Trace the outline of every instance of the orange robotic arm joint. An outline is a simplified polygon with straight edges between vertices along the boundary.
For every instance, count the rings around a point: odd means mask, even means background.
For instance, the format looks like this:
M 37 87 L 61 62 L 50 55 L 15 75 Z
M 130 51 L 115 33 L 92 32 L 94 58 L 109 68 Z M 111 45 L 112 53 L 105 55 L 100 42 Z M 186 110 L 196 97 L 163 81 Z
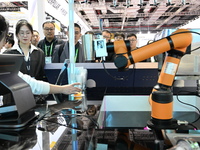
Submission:
M 179 29 L 170 36 L 166 37 L 162 39 L 144 46 L 132 51 L 125 47 L 125 45 L 122 49 L 121 46 L 116 46 L 118 45 L 124 45 L 124 41 L 116 41 L 114 43 L 115 46 L 114 49 L 116 56 L 114 62 L 117 68 L 121 70 L 126 69 L 131 65 L 131 64 L 136 63 L 149 58 L 163 53 L 166 52 L 170 53 L 170 55 L 178 55 L 175 57 L 182 57 L 184 54 L 187 47 L 191 44 L 192 38 L 191 32 L 188 30 L 183 29 Z

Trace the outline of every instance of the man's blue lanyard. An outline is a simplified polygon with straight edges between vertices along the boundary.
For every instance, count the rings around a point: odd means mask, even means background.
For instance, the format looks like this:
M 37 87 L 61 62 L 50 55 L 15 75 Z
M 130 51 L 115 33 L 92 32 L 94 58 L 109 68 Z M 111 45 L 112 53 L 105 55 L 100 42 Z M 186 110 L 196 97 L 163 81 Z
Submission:
M 46 46 L 46 43 L 45 46 L 45 56 L 52 56 L 53 46 L 53 41 L 50 46 Z M 48 54 L 48 52 L 49 52 L 49 53 Z

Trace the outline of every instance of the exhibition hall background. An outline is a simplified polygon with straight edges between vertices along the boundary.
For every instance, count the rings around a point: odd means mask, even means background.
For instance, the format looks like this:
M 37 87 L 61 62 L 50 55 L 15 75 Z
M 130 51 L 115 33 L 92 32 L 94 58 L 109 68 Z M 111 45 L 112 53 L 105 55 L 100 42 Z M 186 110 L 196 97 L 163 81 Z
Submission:
M 28 9 L 22 7 L 21 6 L 20 11 L 15 11 L 12 7 L 13 11 L 8 8 L 1 8 L 1 14 L 6 17 L 9 22 L 10 26 L 9 32 L 14 33 L 15 26 L 16 22 L 20 19 L 27 19 L 32 25 L 34 29 L 39 31 L 41 40 L 44 37 L 42 27 L 43 22 L 47 20 L 52 20 L 55 22 L 56 26 L 55 35 L 63 37 L 63 36 L 67 36 L 62 32 L 62 27 L 68 27 L 69 23 L 69 6 L 66 0 L 27 0 L 28 4 Z M 138 33 L 137 32 L 138 40 L 138 47 L 145 45 L 149 40 L 153 40 L 156 38 L 160 38 L 166 35 L 163 35 L 164 31 L 161 33 L 153 34 L 150 30 L 148 34 Z M 74 22 L 79 24 L 81 26 L 82 30 L 82 34 L 89 30 L 92 30 L 90 26 L 83 21 L 76 13 L 74 10 Z M 196 20 L 190 22 L 190 23 L 183 26 L 180 28 L 199 29 L 200 19 L 196 19 Z M 0 2 L 18 2 L 15 0 L 0 0 Z M 100 20 L 99 23 L 100 25 Z

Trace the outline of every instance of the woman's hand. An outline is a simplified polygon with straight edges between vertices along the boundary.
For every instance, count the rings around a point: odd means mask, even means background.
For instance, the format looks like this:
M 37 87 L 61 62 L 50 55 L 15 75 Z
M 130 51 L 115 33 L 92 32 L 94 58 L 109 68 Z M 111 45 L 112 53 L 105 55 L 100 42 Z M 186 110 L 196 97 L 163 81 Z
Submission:
M 58 93 L 63 94 L 67 94 L 65 95 L 74 94 L 78 94 L 76 93 L 81 92 L 81 89 L 77 87 L 74 86 L 79 85 L 81 84 L 79 83 L 72 83 L 74 84 L 62 85 L 56 85 L 50 84 L 50 90 L 49 94 L 60 94 Z
M 81 84 L 79 83 L 72 83 L 74 84 L 63 85 L 62 88 L 62 94 L 67 94 L 65 95 L 72 94 L 76 94 L 82 91 L 81 90 L 81 89 L 77 87 L 74 86 L 79 85 Z

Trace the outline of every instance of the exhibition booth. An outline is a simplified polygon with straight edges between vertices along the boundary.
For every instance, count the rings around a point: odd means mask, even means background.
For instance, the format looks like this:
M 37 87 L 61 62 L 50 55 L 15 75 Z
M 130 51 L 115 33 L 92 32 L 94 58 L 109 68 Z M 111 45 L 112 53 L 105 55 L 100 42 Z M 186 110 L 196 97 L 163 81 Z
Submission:
M 47 63 L 44 68 L 49 83 L 59 85 L 70 84 L 76 82 L 81 82 L 79 87 L 83 90 L 80 96 L 72 95 L 53 94 L 45 96 L 46 102 L 41 104 L 37 104 L 28 84 L 19 77 L 18 74 L 23 57 L 18 55 L 0 55 L 0 95 L 7 98 L 0 106 L 0 149 L 9 149 L 52 150 L 56 149 L 83 150 L 88 150 L 92 149 L 99 150 L 120 149 L 161 150 L 170 149 L 177 146 L 182 142 L 189 148 L 193 146 L 198 149 L 200 141 L 199 137 L 200 125 L 200 84 L 199 80 L 200 76 L 200 68 L 199 49 L 200 39 L 199 37 L 200 29 L 196 28 L 191 28 L 181 33 L 173 34 L 176 29 L 170 29 L 164 30 L 154 35 L 139 35 L 141 42 L 139 42 L 139 48 L 135 51 L 129 51 L 125 42 L 123 44 L 114 42 L 110 45 L 106 44 L 105 49 L 113 48 L 118 60 L 113 62 L 103 62 L 95 63 L 92 59 L 84 63 L 74 63 L 74 53 L 70 53 L 70 58 L 63 63 Z M 90 29 L 78 16 L 75 12 L 71 12 L 67 9 L 74 3 L 70 1 L 68 3 L 64 0 L 47 0 L 43 1 L 37 0 L 28 0 L 28 9 L 21 9 L 20 12 L 7 12 L 1 13 L 9 20 L 10 26 L 10 32 L 14 32 L 15 24 L 18 20 L 23 18 L 29 20 L 34 26 L 34 28 L 42 33 L 41 25 L 46 20 L 54 20 L 56 24 L 56 35 L 60 34 L 62 26 L 73 28 L 71 25 L 75 22 L 81 25 L 83 34 Z M 77 111 L 70 109 L 61 109 L 53 115 L 49 110 L 50 106 L 66 103 L 70 101 L 82 101 L 82 103 Z M 139 62 L 145 59 L 165 53 L 166 57 L 157 62 Z M 69 15 L 74 15 L 72 23 L 67 19 Z M 148 45 L 144 44 L 149 40 L 154 40 L 154 42 Z M 87 45 L 89 41 L 81 43 Z M 183 55 L 185 50 L 187 54 Z M 73 49 L 74 44 L 71 44 Z

